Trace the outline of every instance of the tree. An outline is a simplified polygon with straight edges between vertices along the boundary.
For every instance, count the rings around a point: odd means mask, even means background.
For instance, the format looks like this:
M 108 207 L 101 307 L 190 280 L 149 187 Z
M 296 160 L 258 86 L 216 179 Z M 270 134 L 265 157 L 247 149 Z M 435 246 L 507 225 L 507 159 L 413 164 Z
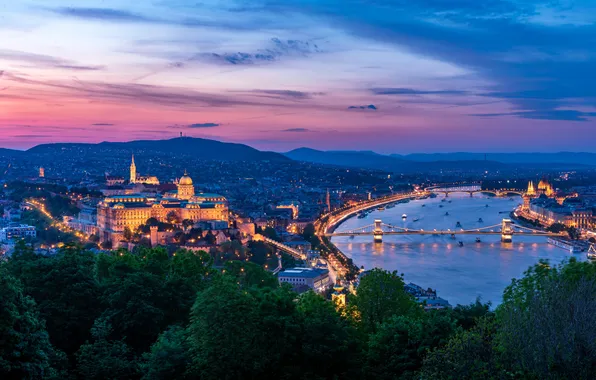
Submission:
M 262 231 L 263 236 L 276 241 L 280 241 L 280 239 L 278 235 L 276 230 L 272 227 L 267 227 Z
M 150 380 L 189 379 L 195 377 L 187 374 L 190 364 L 190 359 L 185 329 L 179 326 L 172 326 L 161 334 L 155 343 L 151 346 L 151 350 L 142 356 L 144 360 L 141 364 L 141 369 L 144 374 L 142 380 Z
M 254 369 L 255 364 L 264 359 L 259 357 L 259 353 L 254 345 L 255 335 L 255 324 L 258 320 L 253 297 L 246 292 L 240 291 L 236 283 L 224 276 L 217 279 L 210 287 L 199 293 L 191 311 L 191 322 L 189 328 L 189 344 L 194 370 L 199 374 L 201 379 L 232 379 L 248 377 Z
M 182 224 L 185 230 L 189 228 L 190 227 L 191 227 L 196 223 L 193 220 L 189 219 L 184 219 L 182 222 Z
M 596 265 L 588 262 L 581 262 L 571 259 L 568 263 L 553 267 L 544 261 L 526 271 L 522 279 L 516 280 L 506 289 L 503 304 L 496 310 L 499 324 L 498 339 L 512 368 L 521 371 L 530 377 L 587 379 L 596 377 L 596 325 L 593 320 L 596 313 Z
M 125 241 L 129 242 L 132 240 L 133 234 L 131 230 L 128 226 L 125 226 L 123 232 L 123 237 Z
M 237 283 L 243 287 L 265 287 L 274 288 L 278 287 L 278 281 L 276 277 L 269 272 L 266 271 L 258 265 L 249 262 L 233 261 L 225 262 L 224 269 L 225 274 L 233 278 Z
M 383 323 L 388 317 L 403 315 L 417 307 L 411 296 L 405 292 L 403 278 L 398 275 L 396 271 L 390 272 L 376 268 L 365 275 L 361 280 L 357 289 L 357 293 L 353 300 L 353 302 L 361 316 L 361 320 L 364 328 L 368 331 L 375 332 L 378 324 Z
M 458 305 L 452 310 L 451 315 L 455 319 L 457 326 L 461 327 L 465 330 L 469 330 L 475 326 L 478 320 L 486 316 L 492 316 L 493 314 L 490 310 L 491 302 L 484 304 L 481 301 L 478 297 L 475 302 L 469 305 Z
M 567 230 L 567 228 L 564 224 L 560 223 L 554 223 L 547 228 L 547 231 L 555 233 L 559 233 L 563 232 Z
M 134 357 L 126 343 L 120 340 L 110 340 L 111 330 L 110 324 L 104 319 L 100 318 L 96 322 L 92 330 L 93 342 L 82 345 L 77 354 L 77 373 L 84 379 L 94 380 L 113 379 L 122 380 L 139 379 L 138 367 Z
M 0 377 L 7 380 L 53 378 L 58 376 L 58 370 L 51 365 L 57 360 L 59 354 L 55 351 L 50 342 L 48 334 L 44 327 L 43 320 L 39 317 L 34 300 L 30 297 L 24 295 L 22 286 L 19 281 L 0 267 Z
M 428 351 L 445 344 L 454 329 L 454 322 L 447 314 L 435 312 L 418 316 L 412 315 L 393 316 L 378 327 L 377 331 L 369 336 L 368 348 L 367 350 L 365 372 L 369 378 L 379 379 L 410 378 L 415 378 L 422 365 L 422 362 Z
M 360 359 L 359 355 L 362 349 L 357 331 L 349 322 L 338 314 L 333 304 L 314 292 L 310 291 L 299 296 L 296 307 L 301 326 L 301 333 L 299 338 L 301 354 L 300 377 L 309 379 L 358 378 Z
M 170 211 L 166 216 L 166 221 L 167 219 L 168 223 L 174 224 L 178 224 L 181 222 L 180 217 L 177 212 L 173 211 Z
M 492 379 L 515 378 L 511 373 L 507 373 L 500 362 L 495 340 L 497 326 L 493 318 L 487 317 L 479 320 L 477 325 L 468 332 L 460 328 L 444 347 L 437 348 L 429 353 L 424 361 L 421 373 L 421 378 L 427 380 L 443 379 L 448 380 L 471 379 Z
M 296 370 L 296 347 L 300 329 L 296 316 L 295 293 L 285 287 L 272 288 L 260 288 L 252 287 L 248 289 L 239 286 L 230 275 L 217 276 L 209 287 L 199 293 L 192 309 L 189 330 L 189 344 L 194 370 L 201 379 L 273 378 L 283 377 Z
M 99 285 L 94 278 L 95 257 L 92 253 L 84 251 L 78 246 L 72 245 L 67 245 L 61 249 L 57 255 L 47 257 L 35 255 L 21 254 L 12 258 L 9 267 L 14 269 L 19 265 L 19 277 L 23 283 L 26 294 L 31 296 L 36 300 L 41 317 L 45 320 L 52 344 L 70 356 L 74 354 L 82 343 L 89 339 L 89 331 L 94 321 L 101 312 L 100 290 Z

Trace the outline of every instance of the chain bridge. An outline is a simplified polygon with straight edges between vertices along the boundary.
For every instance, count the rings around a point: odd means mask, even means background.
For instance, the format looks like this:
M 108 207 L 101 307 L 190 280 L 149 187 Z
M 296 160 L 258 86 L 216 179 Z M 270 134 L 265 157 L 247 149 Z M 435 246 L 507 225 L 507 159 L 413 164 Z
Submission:
M 481 185 L 475 184 L 462 184 L 458 185 L 446 185 L 430 187 L 425 189 L 428 192 L 439 194 L 443 194 L 447 197 L 452 193 L 467 193 L 471 196 L 477 193 L 482 193 L 493 194 L 498 197 L 505 196 L 511 194 L 524 195 L 524 191 L 517 189 L 510 189 L 506 188 L 496 189 L 482 189 Z
M 338 236 L 373 236 L 374 242 L 382 242 L 383 236 L 390 235 L 448 235 L 454 237 L 457 235 L 501 235 L 501 242 L 511 242 L 514 236 L 542 236 L 551 237 L 555 236 L 560 237 L 564 235 L 560 233 L 553 233 L 521 226 L 515 224 L 509 219 L 503 219 L 500 224 L 470 229 L 452 229 L 442 230 L 434 229 L 430 230 L 406 228 L 383 223 L 381 219 L 376 219 L 373 224 L 361 227 L 356 229 L 345 231 L 324 234 L 329 237 Z

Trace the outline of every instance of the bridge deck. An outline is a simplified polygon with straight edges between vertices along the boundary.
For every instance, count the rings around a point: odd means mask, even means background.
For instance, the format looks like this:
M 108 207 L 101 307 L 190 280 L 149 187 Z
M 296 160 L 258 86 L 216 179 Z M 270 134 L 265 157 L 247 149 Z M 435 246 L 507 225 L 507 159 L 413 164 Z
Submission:
M 386 231 L 388 232 L 383 231 L 382 235 L 502 235 L 502 231 Z M 376 232 L 372 231 L 370 232 L 339 232 L 326 234 L 327 237 L 340 236 L 372 236 Z M 514 232 L 510 235 L 519 236 L 534 236 L 557 237 L 565 236 L 563 234 L 532 232 Z

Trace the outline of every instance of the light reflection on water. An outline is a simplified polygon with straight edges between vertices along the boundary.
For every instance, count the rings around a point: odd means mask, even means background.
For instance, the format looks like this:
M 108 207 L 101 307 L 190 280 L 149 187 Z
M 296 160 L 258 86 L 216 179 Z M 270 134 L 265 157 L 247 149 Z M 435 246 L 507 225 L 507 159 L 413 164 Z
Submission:
M 383 243 L 372 243 L 372 236 L 360 237 L 333 237 L 332 242 L 359 266 L 363 266 L 367 269 L 378 267 L 403 273 L 406 281 L 438 290 L 438 295 L 449 300 L 452 305 L 473 302 L 477 296 L 496 305 L 501 302 L 503 289 L 515 278 L 521 277 L 526 269 L 542 258 L 548 259 L 554 264 L 572 256 L 569 252 L 548 244 L 545 237 L 514 236 L 513 243 L 500 243 L 500 236 L 482 235 L 480 244 L 475 242 L 476 235 L 457 235 L 455 240 L 448 236 L 416 235 L 384 236 Z M 503 211 L 510 211 L 521 202 L 521 198 L 495 198 L 477 194 L 472 198 L 467 194 L 450 194 L 451 203 L 442 201 L 443 197 L 398 204 L 395 208 L 372 212 L 366 219 L 352 218 L 343 223 L 336 231 L 345 231 L 374 223 L 374 219 L 382 219 L 384 223 L 410 228 L 430 230 L 454 228 L 458 220 L 464 229 L 476 228 L 498 224 L 509 215 Z M 585 260 L 585 253 L 572 255 L 581 260 Z M 404 212 L 409 216 L 404 222 L 401 216 Z M 459 246 L 458 241 L 465 243 L 463 247 Z M 416 217 L 421 220 L 413 222 Z

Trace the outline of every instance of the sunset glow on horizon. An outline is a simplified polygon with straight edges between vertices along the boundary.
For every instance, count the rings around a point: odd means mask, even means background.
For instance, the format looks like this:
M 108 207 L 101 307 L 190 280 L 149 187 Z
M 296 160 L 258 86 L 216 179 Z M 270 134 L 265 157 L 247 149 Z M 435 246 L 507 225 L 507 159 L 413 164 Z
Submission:
M 361 0 L 210 0 L 199 2 L 186 0 L 133 2 L 113 0 L 98 1 L 27 0 L 1 2 L 0 13 L 0 147 L 22 149 L 47 142 L 91 142 L 173 138 L 182 135 L 245 143 L 263 150 L 285 151 L 303 146 L 327 150 L 373 150 L 384 153 L 468 151 L 595 151 L 592 142 L 596 134 L 596 57 L 593 48 L 596 38 L 596 4 L 591 1 L 480 1 L 466 0 L 454 2 L 383 0 L 372 3 Z

